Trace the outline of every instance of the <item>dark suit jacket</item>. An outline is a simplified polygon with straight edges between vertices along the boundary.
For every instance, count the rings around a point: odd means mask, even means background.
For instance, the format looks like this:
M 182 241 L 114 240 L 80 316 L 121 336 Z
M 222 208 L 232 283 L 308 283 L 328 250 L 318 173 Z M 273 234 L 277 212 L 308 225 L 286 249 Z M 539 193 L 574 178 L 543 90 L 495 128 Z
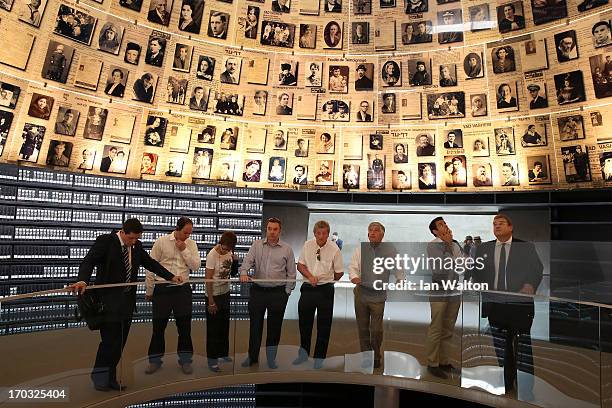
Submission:
M 125 87 L 122 83 L 118 84 L 110 95 L 113 96 L 120 97 L 124 97 Z M 111 88 L 113 84 L 111 83 L 107 85 L 105 89 L 105 93 L 108 94 L 108 93 Z
M 126 273 L 123 261 L 121 244 L 115 231 L 114 233 L 99 235 L 81 263 L 79 269 L 78 281 L 83 281 L 89 284 L 94 267 L 96 268 L 95 284 L 100 285 L 104 284 L 125 283 Z M 105 306 L 106 316 L 114 318 L 121 316 L 125 318 L 131 316 L 135 303 L 136 286 L 132 286 L 126 297 L 123 287 L 103 289 L 97 289 Z M 143 248 L 141 242 L 137 241 L 131 250 L 132 262 L 131 282 L 137 281 L 138 271 L 141 265 L 152 272 L 170 281 L 175 276 L 153 259 Z
M 164 25 L 168 25 L 169 23 L 169 15 L 168 13 L 164 13 L 164 20 L 161 19 L 156 10 L 157 9 L 153 9 L 148 12 L 148 21 L 159 24 Z
M 112 161 L 110 157 L 107 156 L 102 158 L 100 167 L 100 171 L 104 172 L 108 172 L 109 169 L 111 165 Z
M 356 115 L 356 120 L 359 121 L 363 121 L 368 122 L 372 121 L 372 117 L 371 114 L 367 113 L 365 114 L 365 118 L 362 119 L 362 115 L 361 111 L 358 111 Z
M 502 328 L 509 327 L 524 332 L 529 331 L 534 315 L 534 303 L 532 298 L 521 296 L 504 295 L 483 293 L 482 316 L 488 317 L 491 324 Z M 525 283 L 529 283 L 536 291 L 541 281 L 543 274 L 543 265 L 532 243 L 523 241 L 513 237 L 506 266 L 506 272 L 507 292 L 518 293 Z M 494 240 L 482 244 L 477 248 L 476 257 L 484 259 L 484 267 L 480 270 L 475 268 L 472 274 L 475 282 L 487 283 L 490 290 L 495 290 L 494 284 L 495 278 L 495 258 L 494 254 L 496 241 Z

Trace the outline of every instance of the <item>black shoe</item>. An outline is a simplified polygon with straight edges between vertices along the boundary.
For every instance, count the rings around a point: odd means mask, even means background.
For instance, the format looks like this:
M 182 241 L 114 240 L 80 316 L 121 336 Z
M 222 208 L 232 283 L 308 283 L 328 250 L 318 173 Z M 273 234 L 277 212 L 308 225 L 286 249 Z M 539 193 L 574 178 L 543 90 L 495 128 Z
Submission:
M 443 379 L 448 379 L 448 376 L 440 367 L 428 366 L 427 369 L 428 372 L 434 376 Z
M 94 386 L 95 390 L 103 392 L 109 392 L 111 389 L 108 384 L 94 384 Z
M 291 363 L 294 365 L 298 365 L 308 360 L 308 356 L 305 354 L 300 353 L 296 359 Z
M 278 367 L 278 366 L 275 360 L 268 360 L 268 367 L 271 369 L 277 369 Z
M 258 361 L 256 360 L 251 360 L 248 356 L 241 364 L 242 367 L 249 367 L 254 365 L 258 363 Z
M 124 391 L 127 387 L 123 385 L 120 385 L 119 383 L 115 381 L 111 381 L 109 384 L 110 389 L 112 389 L 118 391 Z

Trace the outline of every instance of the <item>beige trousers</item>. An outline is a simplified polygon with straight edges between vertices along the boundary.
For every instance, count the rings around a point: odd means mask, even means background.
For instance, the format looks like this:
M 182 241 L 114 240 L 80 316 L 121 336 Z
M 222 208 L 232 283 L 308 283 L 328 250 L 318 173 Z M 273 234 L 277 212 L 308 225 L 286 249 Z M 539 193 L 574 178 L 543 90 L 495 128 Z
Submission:
M 461 302 L 455 301 L 441 300 L 443 301 L 430 301 L 431 315 L 431 322 L 428 329 L 426 351 L 428 365 L 435 367 L 450 364 L 449 358 L 454 330 Z

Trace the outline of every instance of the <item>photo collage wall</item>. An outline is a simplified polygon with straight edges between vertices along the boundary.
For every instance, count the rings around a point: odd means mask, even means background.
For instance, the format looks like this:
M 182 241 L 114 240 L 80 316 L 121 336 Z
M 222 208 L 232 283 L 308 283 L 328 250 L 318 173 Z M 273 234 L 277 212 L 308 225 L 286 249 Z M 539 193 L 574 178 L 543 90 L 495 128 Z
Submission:
M 270 1 L 134 0 L 69 2 L 60 0 L 0 0 L 0 38 L 10 39 L 0 50 L 0 160 L 94 174 L 108 174 L 145 179 L 261 187 L 375 191 L 462 191 L 612 186 L 612 135 L 604 130 L 612 124 L 612 9 L 607 0 L 563 1 L 523 1 L 488 3 L 435 0 L 407 0 L 402 5 L 393 0 L 276 0 Z

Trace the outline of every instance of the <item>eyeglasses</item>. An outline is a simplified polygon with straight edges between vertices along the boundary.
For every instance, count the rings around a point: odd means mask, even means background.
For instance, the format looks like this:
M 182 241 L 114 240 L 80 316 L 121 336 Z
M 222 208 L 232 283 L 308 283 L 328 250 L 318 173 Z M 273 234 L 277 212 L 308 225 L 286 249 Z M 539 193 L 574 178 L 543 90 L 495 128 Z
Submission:
M 317 261 L 320 261 L 321 260 L 320 253 L 320 247 L 316 252 L 317 257 Z

